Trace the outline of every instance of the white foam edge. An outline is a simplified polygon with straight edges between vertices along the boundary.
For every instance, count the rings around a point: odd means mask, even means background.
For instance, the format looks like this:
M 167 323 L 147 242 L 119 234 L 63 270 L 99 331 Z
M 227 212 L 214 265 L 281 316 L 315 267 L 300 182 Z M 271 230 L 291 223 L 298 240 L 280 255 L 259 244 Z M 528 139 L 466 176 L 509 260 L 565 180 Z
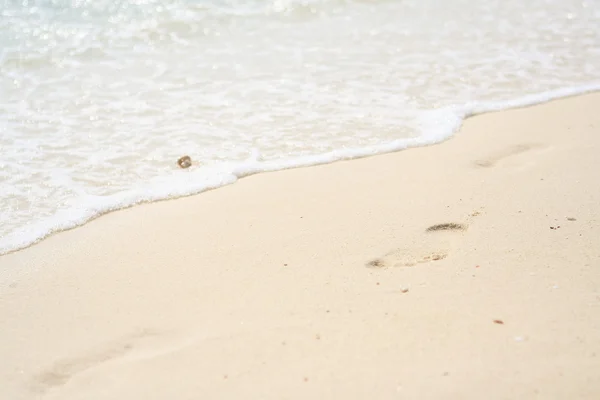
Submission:
M 418 137 L 400 139 L 383 144 L 364 148 L 348 148 L 317 155 L 295 157 L 281 160 L 261 161 L 259 155 L 255 150 L 249 160 L 241 162 L 226 162 L 213 166 L 202 168 L 194 168 L 184 171 L 175 171 L 170 175 L 154 179 L 145 185 L 109 196 L 88 196 L 79 199 L 70 209 L 60 210 L 51 217 L 29 224 L 7 237 L 0 239 L 0 255 L 10 253 L 30 246 L 53 234 L 80 226 L 104 214 L 136 205 L 141 204 L 193 195 L 233 183 L 243 177 L 264 172 L 271 172 L 294 168 L 313 166 L 331 163 L 337 161 L 354 159 L 403 150 L 408 148 L 436 144 L 449 138 L 459 130 L 464 120 L 469 117 L 486 113 L 541 104 L 552 100 L 600 91 L 600 81 L 586 85 L 568 87 L 520 97 L 512 100 L 480 103 L 475 102 L 457 106 L 452 106 L 423 112 L 419 119 L 422 135 Z

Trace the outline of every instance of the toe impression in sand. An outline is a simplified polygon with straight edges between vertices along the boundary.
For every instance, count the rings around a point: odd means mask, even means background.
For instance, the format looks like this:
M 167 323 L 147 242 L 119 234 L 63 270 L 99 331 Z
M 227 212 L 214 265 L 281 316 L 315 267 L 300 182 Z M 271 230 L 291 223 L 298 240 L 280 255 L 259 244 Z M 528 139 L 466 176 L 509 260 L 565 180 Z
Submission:
M 467 229 L 467 227 L 465 224 L 455 223 L 443 223 L 441 224 L 432 225 L 426 229 L 426 232 L 449 231 L 463 231 Z

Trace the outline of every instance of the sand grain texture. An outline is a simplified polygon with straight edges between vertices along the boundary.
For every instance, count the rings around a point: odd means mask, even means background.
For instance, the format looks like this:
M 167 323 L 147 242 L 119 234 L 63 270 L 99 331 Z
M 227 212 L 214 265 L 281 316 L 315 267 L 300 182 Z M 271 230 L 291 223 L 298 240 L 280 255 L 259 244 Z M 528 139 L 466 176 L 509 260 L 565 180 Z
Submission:
M 524 109 L 484 115 L 467 120 L 458 136 L 440 145 L 330 165 L 251 176 L 231 186 L 188 198 L 141 206 L 107 215 L 77 229 L 57 234 L 28 249 L 0 257 L 0 399 L 187 399 L 210 398 L 315 399 L 413 398 L 426 399 L 600 399 L 600 94 L 591 94 Z

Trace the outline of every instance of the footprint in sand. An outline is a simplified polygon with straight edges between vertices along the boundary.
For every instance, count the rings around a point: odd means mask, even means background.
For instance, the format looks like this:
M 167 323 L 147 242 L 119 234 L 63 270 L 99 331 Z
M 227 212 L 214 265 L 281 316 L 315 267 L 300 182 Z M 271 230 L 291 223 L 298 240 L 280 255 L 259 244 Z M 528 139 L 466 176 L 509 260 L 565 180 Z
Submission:
M 478 167 L 487 168 L 493 167 L 501 163 L 507 163 L 514 166 L 523 166 L 532 162 L 528 155 L 527 157 L 521 157 L 522 154 L 536 150 L 542 150 L 546 148 L 545 146 L 540 144 L 531 143 L 529 144 L 520 144 L 511 146 L 485 158 L 477 160 L 473 163 Z
M 44 392 L 53 388 L 65 385 L 75 376 L 109 362 L 127 356 L 141 341 L 161 335 L 158 332 L 146 329 L 108 344 L 104 347 L 100 348 L 95 351 L 77 358 L 68 359 L 56 363 L 33 377 L 33 389 L 37 392 Z
M 463 235 L 460 234 L 467 230 L 467 225 L 460 223 L 441 223 L 429 227 L 421 234 L 414 237 L 413 241 L 378 258 L 369 261 L 366 266 L 370 268 L 405 267 L 410 267 L 420 264 L 438 261 L 446 258 L 457 240 Z

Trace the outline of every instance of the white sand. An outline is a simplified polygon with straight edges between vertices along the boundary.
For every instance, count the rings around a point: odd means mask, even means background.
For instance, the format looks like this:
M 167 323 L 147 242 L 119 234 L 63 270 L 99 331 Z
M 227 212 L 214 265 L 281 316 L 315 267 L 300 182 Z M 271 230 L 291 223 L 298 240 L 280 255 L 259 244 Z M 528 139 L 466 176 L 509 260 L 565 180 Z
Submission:
M 600 390 L 600 93 L 533 107 L 471 118 L 456 137 L 440 145 L 360 160 L 248 177 L 231 186 L 185 199 L 145 205 L 107 215 L 83 227 L 52 236 L 38 245 L 0 258 L 0 399 L 37 399 L 385 399 L 599 399 Z M 465 223 L 466 230 L 426 232 L 427 227 L 441 223 Z

